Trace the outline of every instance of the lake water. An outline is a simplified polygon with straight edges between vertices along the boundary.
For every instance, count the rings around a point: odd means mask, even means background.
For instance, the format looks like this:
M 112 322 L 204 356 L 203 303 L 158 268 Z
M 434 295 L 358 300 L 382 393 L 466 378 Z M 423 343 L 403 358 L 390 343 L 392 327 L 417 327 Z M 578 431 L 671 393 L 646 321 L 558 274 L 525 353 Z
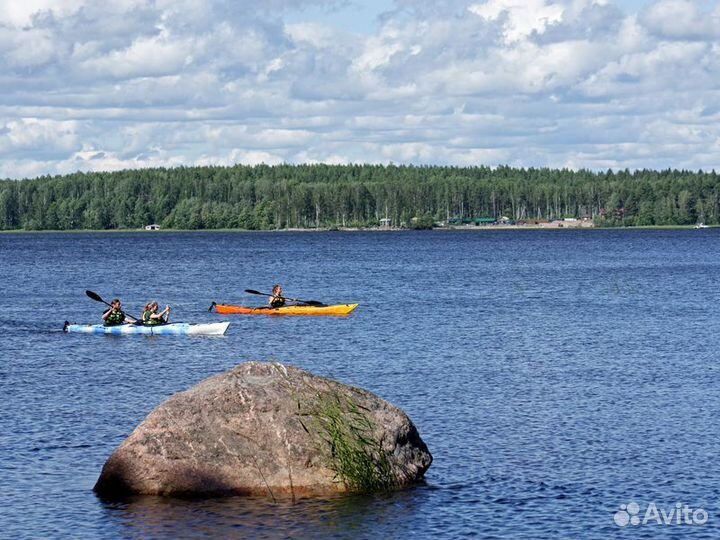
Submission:
M 146 538 L 215 537 L 258 538 L 716 538 L 720 536 L 720 423 L 719 318 L 720 230 L 636 231 L 544 231 L 335 233 L 0 234 L 0 529 L 0 537 Z M 141 497 L 120 503 L 105 503 L 91 491 L 106 458 L 156 405 L 172 394 L 247 360 L 279 361 L 373 391 L 408 412 L 435 458 L 423 485 L 388 495 L 343 497 L 287 503 L 232 497 L 198 501 Z M 232 321 L 226 337 L 68 335 L 61 332 L 63 321 L 98 322 L 103 306 L 85 297 L 85 289 L 123 299 L 126 312 L 137 314 L 149 298 L 171 304 L 176 321 Z M 242 293 L 245 288 L 267 291 L 279 281 L 289 296 L 332 302 L 360 302 L 360 307 L 348 318 L 281 318 L 216 315 L 207 311 L 212 301 L 254 304 L 265 300 Z M 679 506 L 693 523 L 658 524 L 651 509 L 668 514 Z M 641 523 L 618 526 L 634 516 Z

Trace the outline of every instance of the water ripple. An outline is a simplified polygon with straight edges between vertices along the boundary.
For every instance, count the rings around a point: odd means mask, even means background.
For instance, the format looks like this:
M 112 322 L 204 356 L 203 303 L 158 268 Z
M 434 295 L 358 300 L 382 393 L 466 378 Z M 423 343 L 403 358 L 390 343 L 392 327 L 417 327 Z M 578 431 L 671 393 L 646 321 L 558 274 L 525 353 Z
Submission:
M 0 235 L 0 279 L 6 286 L 0 298 L 0 388 L 5 406 L 0 419 L 0 528 L 4 537 L 182 538 L 714 538 L 720 535 L 720 470 L 716 458 L 720 431 L 714 418 L 720 404 L 719 331 L 713 300 L 720 275 L 720 230 L 697 235 L 690 231 L 602 231 L 555 233 L 259 234 Z M 100 500 L 90 491 L 106 458 L 160 401 L 198 381 L 250 359 L 281 361 L 372 390 L 408 412 L 436 458 L 424 484 L 389 495 L 340 497 L 292 503 L 233 497 L 203 500 L 140 497 L 113 503 Z M 211 301 L 253 302 L 242 289 L 263 289 L 279 280 L 297 296 L 362 304 L 349 319 L 236 317 L 224 339 L 63 335 L 62 321 L 96 321 L 104 307 L 85 298 L 85 288 L 122 299 L 130 312 L 152 297 L 172 305 L 178 317 L 201 321 L 219 320 L 206 310 Z M 679 502 L 709 511 L 706 525 L 615 525 L 614 515 L 630 502 L 672 509 Z M 163 263 L 163 272 L 147 280 L 129 279 L 147 270 L 148 256 Z

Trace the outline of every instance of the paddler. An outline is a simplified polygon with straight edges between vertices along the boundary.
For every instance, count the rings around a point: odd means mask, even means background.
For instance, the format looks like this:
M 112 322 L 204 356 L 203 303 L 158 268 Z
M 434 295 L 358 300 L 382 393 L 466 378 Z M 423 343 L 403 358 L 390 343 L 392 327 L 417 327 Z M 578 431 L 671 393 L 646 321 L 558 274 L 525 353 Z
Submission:
M 138 322 L 132 317 L 125 314 L 122 310 L 122 305 L 119 299 L 115 298 L 110 303 L 111 307 L 101 316 L 106 326 L 114 326 L 122 324 L 126 322 L 134 323 Z
M 166 324 L 169 319 L 170 306 L 166 306 L 161 312 L 158 312 L 159 306 L 158 301 L 152 301 L 147 303 L 142 315 L 142 321 L 144 325 L 151 325 Z
M 269 304 L 272 308 L 276 308 L 284 306 L 286 299 L 282 295 L 282 288 L 280 284 L 275 284 L 272 289 L 272 295 L 269 299 Z

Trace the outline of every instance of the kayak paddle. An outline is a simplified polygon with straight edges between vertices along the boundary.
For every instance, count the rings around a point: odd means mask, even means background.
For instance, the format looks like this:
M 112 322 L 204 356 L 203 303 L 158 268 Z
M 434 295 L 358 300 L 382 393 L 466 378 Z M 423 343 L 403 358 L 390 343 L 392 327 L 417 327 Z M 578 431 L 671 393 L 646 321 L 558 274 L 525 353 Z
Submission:
M 315 306 L 324 306 L 325 304 L 321 302 L 313 300 L 303 300 L 290 298 L 283 296 L 280 297 L 288 301 L 299 302 L 306 305 Z M 249 289 L 245 289 L 245 292 L 252 294 L 261 295 L 270 297 L 274 296 L 274 295 L 253 290 Z
M 97 301 L 98 302 L 103 303 L 111 307 L 112 307 L 112 305 L 104 300 L 96 293 L 92 291 L 88 290 L 86 290 L 86 295 L 93 300 Z M 137 318 L 131 315 L 127 314 L 128 315 L 132 318 L 138 323 L 142 320 Z

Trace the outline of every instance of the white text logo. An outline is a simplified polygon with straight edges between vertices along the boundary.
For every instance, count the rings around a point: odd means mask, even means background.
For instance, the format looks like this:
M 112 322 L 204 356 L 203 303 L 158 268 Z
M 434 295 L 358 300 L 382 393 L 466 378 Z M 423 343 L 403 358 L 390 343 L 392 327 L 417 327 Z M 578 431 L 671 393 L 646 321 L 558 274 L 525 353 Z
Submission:
M 708 521 L 709 517 L 707 511 L 702 508 L 693 509 L 688 504 L 678 503 L 669 508 L 658 507 L 655 503 L 649 503 L 641 517 L 641 509 L 638 503 L 631 501 L 627 505 L 621 504 L 619 509 L 614 516 L 614 521 L 619 527 L 645 525 L 651 524 L 662 525 L 703 525 Z

